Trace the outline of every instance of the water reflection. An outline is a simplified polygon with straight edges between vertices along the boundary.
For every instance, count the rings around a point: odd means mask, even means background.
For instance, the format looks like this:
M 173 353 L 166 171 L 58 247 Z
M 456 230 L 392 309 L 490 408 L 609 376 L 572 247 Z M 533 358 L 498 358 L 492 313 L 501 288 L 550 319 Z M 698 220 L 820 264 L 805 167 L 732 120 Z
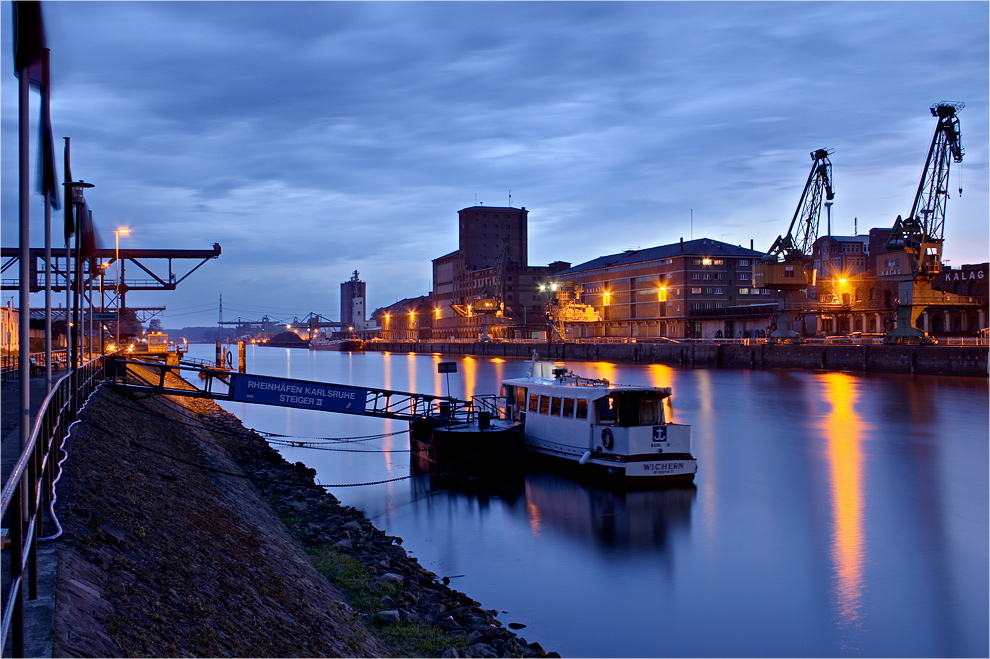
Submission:
M 476 358 L 469 356 L 465 356 L 462 361 L 463 371 L 463 383 L 465 391 L 465 399 L 470 400 L 472 396 L 482 393 L 491 393 L 490 391 L 486 392 L 476 392 L 478 364 Z
M 534 470 L 526 472 L 525 483 L 526 512 L 530 526 L 535 536 L 550 528 L 569 536 L 574 540 L 614 549 L 647 548 L 662 548 L 667 546 L 670 535 L 676 531 L 685 531 L 690 527 L 692 506 L 696 497 L 696 488 L 692 486 L 624 492 L 590 487 L 551 473 Z
M 986 379 L 669 368 L 665 366 L 567 362 L 578 374 L 623 383 L 674 387 L 671 419 L 692 425 L 695 454 L 701 458 L 696 490 L 622 493 L 595 489 L 546 472 L 530 472 L 502 489 L 430 483 L 430 477 L 409 476 L 411 455 L 403 452 L 359 453 L 280 448 L 290 463 L 300 459 L 318 470 L 321 482 L 351 484 L 404 478 L 369 487 L 333 489 L 342 502 L 361 509 L 435 573 L 457 576 L 460 590 L 528 625 L 525 636 L 567 656 L 987 656 L 987 607 L 988 429 Z M 500 380 L 526 374 L 526 361 L 448 356 L 369 353 L 360 355 L 261 348 L 252 351 L 249 372 L 427 393 L 437 388 L 436 361 L 456 361 L 459 371 L 450 378 L 451 395 L 497 393 Z M 405 422 L 223 402 L 256 429 L 310 436 L 356 437 L 406 430 Z M 408 446 L 406 433 L 368 442 L 367 447 L 400 452 Z M 213 359 L 213 346 L 198 346 L 202 358 Z
M 637 491 L 624 491 L 592 487 L 553 473 L 529 468 L 516 479 L 512 474 L 496 481 L 473 478 L 459 478 L 448 475 L 419 475 L 412 479 L 413 497 L 418 500 L 429 498 L 480 502 L 475 509 L 481 518 L 490 512 L 489 501 L 497 499 L 505 503 L 514 516 L 523 518 L 533 537 L 549 533 L 562 536 L 583 546 L 596 546 L 613 550 L 661 549 L 668 546 L 670 538 L 675 532 L 687 532 L 691 526 L 692 508 L 698 492 L 693 485 Z
M 829 466 L 832 515 L 832 540 L 830 551 L 833 574 L 836 621 L 846 632 L 843 649 L 856 649 L 852 644 L 862 625 L 861 614 L 864 582 L 863 578 L 865 550 L 864 531 L 863 454 L 861 444 L 864 426 L 856 412 L 858 378 L 840 372 L 819 375 L 826 401 L 831 405 L 831 410 L 823 418 L 822 431 L 827 443 L 826 453 Z

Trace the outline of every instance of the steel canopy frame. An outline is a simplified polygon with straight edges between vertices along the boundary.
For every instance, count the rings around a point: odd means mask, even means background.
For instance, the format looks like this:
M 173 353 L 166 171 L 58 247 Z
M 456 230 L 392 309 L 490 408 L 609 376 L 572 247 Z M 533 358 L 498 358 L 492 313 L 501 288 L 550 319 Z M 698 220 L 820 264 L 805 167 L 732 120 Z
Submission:
M 123 275 L 125 268 L 121 268 L 120 290 L 122 300 L 126 291 L 172 290 L 209 260 L 220 257 L 221 251 L 219 243 L 215 243 L 210 250 L 146 249 L 119 249 L 121 265 L 130 262 L 148 275 L 150 279 L 132 279 L 128 281 Z M 45 291 L 43 279 L 45 254 L 44 248 L 31 248 L 29 257 L 30 263 L 29 287 L 31 293 Z M 57 264 L 66 262 L 66 257 L 53 254 L 53 272 L 52 291 L 61 291 L 71 288 L 70 274 L 74 266 L 74 256 L 64 268 L 59 268 Z M 20 261 L 17 248 L 1 248 L 0 256 L 3 260 L 0 273 L 6 273 L 9 268 Z M 98 249 L 85 259 L 87 266 L 93 259 L 104 263 L 113 263 L 119 253 L 114 249 Z M 180 276 L 173 269 L 172 261 L 178 259 L 200 260 L 193 267 Z M 167 262 L 167 274 L 158 274 L 144 262 L 149 260 L 163 260 Z M 84 285 L 88 285 L 97 280 L 101 274 L 95 268 L 87 267 Z M 19 280 L 3 279 L 0 286 L 4 290 L 17 290 Z M 104 290 L 109 292 L 117 289 L 116 281 L 104 278 Z

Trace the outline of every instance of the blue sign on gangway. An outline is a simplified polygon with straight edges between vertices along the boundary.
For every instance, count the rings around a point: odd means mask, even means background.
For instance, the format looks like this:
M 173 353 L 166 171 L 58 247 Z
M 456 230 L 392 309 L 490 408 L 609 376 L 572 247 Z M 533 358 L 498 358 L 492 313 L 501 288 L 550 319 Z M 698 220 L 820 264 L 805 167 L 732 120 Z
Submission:
M 318 383 L 280 378 L 232 374 L 232 399 L 236 401 L 358 414 L 364 414 L 367 394 L 365 389 L 329 384 Z

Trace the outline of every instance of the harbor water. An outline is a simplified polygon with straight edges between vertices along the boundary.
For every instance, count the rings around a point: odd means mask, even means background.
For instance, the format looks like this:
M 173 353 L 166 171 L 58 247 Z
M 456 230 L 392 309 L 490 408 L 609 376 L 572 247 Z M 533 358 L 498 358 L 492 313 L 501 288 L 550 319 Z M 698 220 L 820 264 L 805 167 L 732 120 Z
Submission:
M 608 363 L 567 363 L 577 374 L 621 383 L 672 386 L 671 420 L 691 425 L 699 468 L 694 486 L 623 493 L 589 486 L 544 471 L 529 471 L 519 480 L 497 489 L 445 488 L 411 472 L 406 422 L 241 403 L 223 403 L 250 428 L 283 436 L 278 447 L 287 460 L 305 462 L 342 502 L 360 509 L 383 531 L 402 538 L 404 548 L 423 565 L 499 615 L 502 624 L 521 623 L 520 635 L 566 657 L 988 657 L 988 463 L 988 383 L 986 379 L 872 374 L 695 369 Z M 246 365 L 250 373 L 422 393 L 463 397 L 497 392 L 502 378 L 527 374 L 525 361 L 409 354 L 353 353 L 249 346 Z M 457 371 L 448 378 L 436 372 L 439 361 L 456 361 Z M 212 359 L 214 346 L 194 345 L 189 356 Z M 284 441 L 310 442 L 319 448 L 285 446 Z

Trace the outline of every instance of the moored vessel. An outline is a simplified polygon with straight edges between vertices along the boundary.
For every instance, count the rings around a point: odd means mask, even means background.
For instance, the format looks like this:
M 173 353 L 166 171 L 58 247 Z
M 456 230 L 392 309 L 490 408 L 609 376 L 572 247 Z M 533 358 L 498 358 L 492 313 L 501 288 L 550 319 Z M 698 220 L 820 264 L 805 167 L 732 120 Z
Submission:
M 664 402 L 672 393 L 670 387 L 658 387 L 614 384 L 604 379 L 583 378 L 549 362 L 534 359 L 529 376 L 503 380 L 502 385 L 506 417 L 522 424 L 526 449 L 531 453 L 566 467 L 577 473 L 598 476 L 630 486 L 693 482 L 698 463 L 691 452 L 691 429 L 689 425 L 667 422 Z
M 359 351 L 364 351 L 364 341 L 358 338 L 328 339 L 314 339 L 310 341 L 309 348 L 313 350 Z

